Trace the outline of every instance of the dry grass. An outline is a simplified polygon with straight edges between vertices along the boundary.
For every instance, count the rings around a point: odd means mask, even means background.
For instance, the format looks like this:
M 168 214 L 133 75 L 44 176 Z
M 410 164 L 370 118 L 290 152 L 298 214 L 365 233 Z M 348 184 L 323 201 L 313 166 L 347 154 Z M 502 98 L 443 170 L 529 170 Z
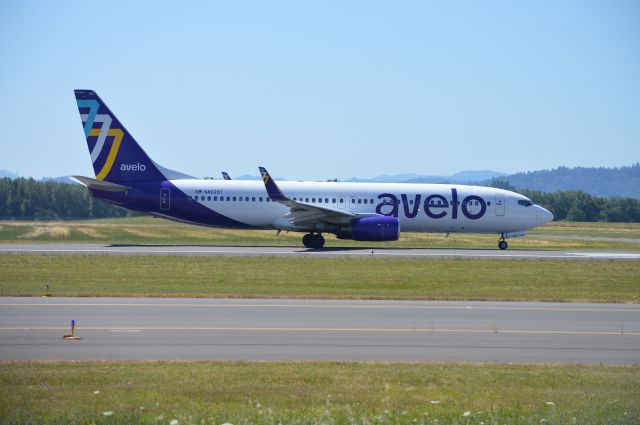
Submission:
M 175 418 L 180 424 L 221 423 L 226 422 L 268 424 L 288 423 L 435 424 L 503 424 L 561 423 L 598 424 L 637 424 L 640 420 L 640 367 L 590 366 L 465 365 L 400 363 L 361 363 L 159 362 L 17 362 L 0 364 L 0 416 L 5 423 L 85 424 L 90 423 L 168 423 Z M 113 412 L 105 417 L 103 412 Z
M 0 255 L 0 295 L 41 295 L 45 281 L 49 283 L 54 296 L 144 296 L 199 297 L 252 297 L 410 299 L 572 301 L 639 303 L 640 292 L 640 261 L 620 260 L 591 261 L 440 259 L 371 258 L 229 257 L 48 255 Z
M 218 229 L 189 225 L 145 217 L 83 221 L 14 222 L 8 220 L 0 224 L 0 242 L 31 240 L 35 241 L 108 243 L 115 244 L 166 244 L 241 245 L 245 246 L 258 245 L 301 246 L 301 233 L 283 233 L 277 237 L 275 231 Z M 530 232 L 528 237 L 509 240 L 513 249 L 613 249 L 640 250 L 640 223 L 580 223 L 562 222 L 548 224 Z M 453 234 L 446 238 L 444 234 L 414 233 L 402 233 L 400 241 L 381 244 L 338 240 L 327 234 L 327 246 L 388 247 L 480 248 L 496 248 L 498 235 Z

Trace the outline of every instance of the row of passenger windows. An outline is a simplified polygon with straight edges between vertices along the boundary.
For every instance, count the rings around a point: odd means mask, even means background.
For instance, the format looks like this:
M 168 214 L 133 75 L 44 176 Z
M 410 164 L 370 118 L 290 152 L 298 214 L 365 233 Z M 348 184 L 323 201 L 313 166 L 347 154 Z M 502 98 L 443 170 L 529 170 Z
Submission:
M 271 198 L 267 197 L 217 196 L 211 196 L 195 195 L 189 198 L 196 201 L 237 202 L 272 202 Z M 336 198 L 292 197 L 294 201 L 309 203 L 329 204 L 329 199 L 334 205 L 339 200 Z M 365 198 L 357 198 L 357 204 L 374 204 L 374 200 Z M 478 200 L 470 200 L 465 204 L 469 206 L 481 206 Z M 520 200 L 517 202 L 521 205 L 528 206 L 532 205 L 531 201 L 524 201 Z M 441 199 L 436 203 L 433 199 L 428 205 L 442 205 Z M 344 204 L 344 198 L 339 198 L 340 205 Z M 385 201 L 384 204 L 392 205 L 392 202 Z M 413 199 L 409 201 L 410 205 L 415 204 Z M 487 206 L 491 205 L 490 201 L 486 201 Z M 448 203 L 453 205 L 453 200 Z M 460 204 L 460 200 L 456 203 Z
M 226 196 L 195 195 L 189 198 L 196 201 L 217 201 L 240 202 L 272 202 L 270 197 Z M 329 204 L 331 199 L 331 203 L 335 204 L 339 201 L 340 205 L 344 203 L 344 198 L 337 198 L 293 197 L 292 199 L 295 201 L 310 203 Z M 357 198 L 357 204 L 374 204 L 374 199 L 367 199 Z
M 197 201 L 217 201 L 224 202 L 222 201 L 233 202 L 271 202 L 272 200 L 268 197 L 255 197 L 221 196 L 200 196 L 196 195 L 188 198 Z

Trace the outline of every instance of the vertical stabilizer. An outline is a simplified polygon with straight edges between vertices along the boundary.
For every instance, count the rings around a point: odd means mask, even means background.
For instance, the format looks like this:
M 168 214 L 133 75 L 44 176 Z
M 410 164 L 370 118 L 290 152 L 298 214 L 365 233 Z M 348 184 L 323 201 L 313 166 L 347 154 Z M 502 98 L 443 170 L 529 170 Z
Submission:
M 166 169 L 155 163 L 144 151 L 117 118 L 95 92 L 91 90 L 75 90 L 75 95 L 87 143 L 95 174 L 97 180 L 115 182 L 156 181 L 175 178 L 189 178 L 189 176 Z

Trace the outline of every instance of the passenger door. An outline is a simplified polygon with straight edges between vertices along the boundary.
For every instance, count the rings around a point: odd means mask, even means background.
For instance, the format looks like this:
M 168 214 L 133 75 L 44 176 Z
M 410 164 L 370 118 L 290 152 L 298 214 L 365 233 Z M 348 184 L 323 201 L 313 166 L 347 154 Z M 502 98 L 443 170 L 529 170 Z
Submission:
M 496 195 L 495 200 L 495 210 L 496 216 L 504 216 L 505 214 L 505 199 L 503 195 Z

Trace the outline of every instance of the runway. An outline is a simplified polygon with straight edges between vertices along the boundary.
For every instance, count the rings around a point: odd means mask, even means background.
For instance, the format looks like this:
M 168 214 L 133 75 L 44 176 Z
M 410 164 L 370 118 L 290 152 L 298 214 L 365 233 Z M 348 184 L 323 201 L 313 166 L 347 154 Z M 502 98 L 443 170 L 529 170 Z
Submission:
M 572 304 L 550 303 L 285 300 L 225 299 L 76 298 L 0 298 L 0 360 L 70 359 L 100 359 L 315 360 L 496 362 L 640 364 L 640 306 L 620 304 Z M 76 341 L 62 340 L 72 319 L 76 321 Z
M 336 256 L 391 258 L 395 257 L 416 258 L 463 258 L 508 259 L 621 259 L 640 260 L 640 251 L 581 251 L 577 250 L 561 251 L 524 250 L 472 249 L 393 248 L 384 246 L 368 248 L 327 247 L 319 250 L 287 246 L 207 246 L 181 245 L 177 246 L 165 245 L 117 245 L 69 243 L 65 244 L 23 243 L 0 243 L 0 253 L 29 254 L 73 254 L 96 255 L 167 255 L 200 256 L 309 256 L 317 257 Z

